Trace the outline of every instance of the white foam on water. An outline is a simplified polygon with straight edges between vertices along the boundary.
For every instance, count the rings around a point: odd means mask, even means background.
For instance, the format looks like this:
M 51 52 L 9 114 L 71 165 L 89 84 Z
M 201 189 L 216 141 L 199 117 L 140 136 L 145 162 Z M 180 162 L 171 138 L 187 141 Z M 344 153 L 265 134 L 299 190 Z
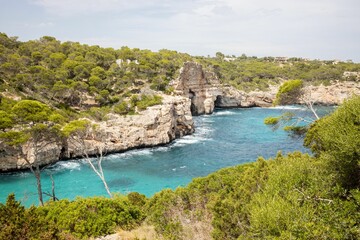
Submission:
M 291 106 L 282 106 L 270 107 L 267 109 L 272 109 L 287 110 L 306 110 L 306 108 L 302 106 L 293 106 L 289 105 Z
M 194 144 L 204 141 L 208 140 L 207 138 L 199 137 L 201 136 L 197 136 L 191 135 L 193 136 L 186 136 L 182 138 L 175 140 L 174 144 L 172 145 L 175 146 L 182 146 L 190 144 Z
M 81 162 L 80 162 L 76 160 L 77 161 L 65 161 L 59 162 L 54 165 L 54 170 L 69 170 L 71 171 L 76 170 L 80 170 L 81 164 Z
M 215 112 L 214 115 L 233 115 L 236 113 L 232 111 L 221 111 L 219 112 Z
M 186 168 L 186 166 L 180 166 L 180 169 L 182 169 Z
M 170 150 L 170 148 L 168 147 L 164 147 L 160 146 L 162 147 L 156 147 L 151 150 L 154 152 L 166 152 Z
M 145 149 L 141 149 L 131 150 L 123 153 L 115 154 L 114 159 L 123 158 L 128 158 L 134 156 L 143 156 L 150 155 L 152 154 L 152 150 L 148 148 L 143 148 Z

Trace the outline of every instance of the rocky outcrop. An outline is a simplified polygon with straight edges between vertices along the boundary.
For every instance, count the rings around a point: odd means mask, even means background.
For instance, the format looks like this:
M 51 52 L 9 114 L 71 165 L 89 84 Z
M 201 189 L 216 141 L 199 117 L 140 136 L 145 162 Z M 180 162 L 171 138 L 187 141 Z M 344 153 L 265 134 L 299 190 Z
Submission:
M 122 152 L 130 149 L 155 146 L 169 143 L 175 139 L 194 132 L 194 127 L 190 108 L 191 100 L 178 96 L 173 97 L 163 95 L 163 104 L 149 107 L 137 115 L 132 115 L 122 116 L 115 114 L 107 114 L 108 120 L 103 122 L 97 123 L 98 127 L 94 137 L 90 140 L 86 141 L 88 145 L 87 147 L 89 154 L 96 154 L 99 146 L 105 147 L 103 151 L 108 153 L 117 152 Z M 76 148 L 70 144 L 66 151 L 66 158 L 81 157 L 81 156 Z
M 268 90 L 264 91 L 256 91 L 246 92 L 238 90 L 231 86 L 220 84 L 220 82 L 214 73 L 205 71 L 200 64 L 193 62 L 186 62 L 180 72 L 180 76 L 172 84 L 177 94 L 191 99 L 191 111 L 193 115 L 208 114 L 212 113 L 215 107 L 225 108 L 248 107 L 270 107 L 276 96 L 280 84 L 270 86 Z M 316 104 L 329 105 L 337 105 L 342 103 L 344 99 L 348 98 L 354 94 L 360 95 L 360 83 L 352 81 L 339 81 L 332 82 L 330 86 L 318 85 L 320 86 L 308 86 L 304 88 L 305 95 L 305 99 Z M 304 100 L 298 100 L 293 104 L 304 104 Z
M 87 146 L 89 155 L 97 153 L 98 146 L 104 147 L 103 152 L 106 153 L 120 152 L 131 149 L 145 147 L 149 147 L 166 144 L 179 137 L 190 134 L 194 131 L 192 116 L 190 110 L 191 100 L 180 96 L 163 96 L 163 104 L 150 107 L 136 115 L 126 116 L 122 116 L 114 114 L 109 114 L 107 121 L 96 123 L 98 127 L 94 137 L 85 141 Z M 81 152 L 73 145 L 68 140 L 61 144 L 52 144 L 48 145 L 38 154 L 37 163 L 43 165 L 58 161 L 62 158 L 67 158 L 82 157 Z M 27 152 L 30 160 L 33 161 L 33 155 L 31 150 L 9 147 L 4 147 L 0 146 L 0 170 L 5 171 L 28 168 L 27 164 L 23 158 L 18 154 L 21 152 Z
M 191 111 L 193 115 L 210 114 L 213 112 L 215 107 L 227 108 L 242 107 L 253 107 L 258 106 L 260 107 L 271 106 L 272 101 L 275 97 L 277 89 L 271 87 L 271 91 L 264 92 L 260 91 L 256 91 L 248 93 L 238 90 L 231 86 L 221 84 L 216 75 L 212 72 L 203 71 L 202 65 L 194 62 L 186 62 L 180 72 L 180 77 L 171 83 L 175 90 L 175 94 L 177 94 L 191 99 Z
M 314 102 L 315 104 L 326 105 L 338 105 L 342 103 L 346 99 L 354 95 L 360 95 L 360 82 L 348 81 L 336 81 L 327 86 L 322 85 L 316 86 L 308 86 L 304 88 L 305 98 L 308 101 Z M 300 100 L 298 103 L 302 104 L 305 102 Z
M 180 71 L 180 75 L 178 79 L 172 83 L 176 94 L 186 97 L 191 98 L 191 113 L 194 115 L 209 114 L 213 112 L 215 106 L 214 104 L 217 96 L 221 96 L 223 94 L 221 90 L 220 84 L 214 74 L 204 72 L 201 65 L 197 63 L 193 62 L 186 62 Z

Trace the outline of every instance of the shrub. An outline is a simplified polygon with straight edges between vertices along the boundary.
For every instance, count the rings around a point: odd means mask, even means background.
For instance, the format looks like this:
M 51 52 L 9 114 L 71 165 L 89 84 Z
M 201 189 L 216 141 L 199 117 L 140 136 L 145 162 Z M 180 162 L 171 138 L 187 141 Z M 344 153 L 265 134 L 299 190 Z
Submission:
M 301 88 L 303 87 L 303 81 L 301 80 L 289 80 L 282 84 L 279 89 L 275 99 L 274 101 L 274 105 L 282 105 L 291 104 L 295 103 L 302 94 Z
M 140 99 L 136 102 L 136 106 L 137 106 L 139 111 L 144 110 L 148 107 L 161 104 L 162 102 L 162 97 L 157 95 L 149 96 L 151 95 L 141 95 Z

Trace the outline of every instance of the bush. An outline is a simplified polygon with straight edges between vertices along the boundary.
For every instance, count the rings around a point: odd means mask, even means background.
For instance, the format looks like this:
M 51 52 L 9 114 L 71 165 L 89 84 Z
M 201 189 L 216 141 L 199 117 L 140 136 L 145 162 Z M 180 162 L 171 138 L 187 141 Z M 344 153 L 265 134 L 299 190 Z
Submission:
M 123 197 L 117 196 L 112 199 L 102 197 L 84 198 L 78 198 L 74 201 L 64 200 L 46 203 L 45 206 L 26 209 L 16 200 L 14 194 L 9 195 L 5 205 L 0 204 L 0 239 L 63 239 L 88 238 L 92 236 L 97 236 L 109 234 L 114 232 L 116 227 L 120 227 L 126 230 L 130 230 L 140 225 L 144 218 L 144 214 L 138 205 L 133 204 L 127 197 Z M 146 199 L 141 195 L 137 198 L 144 200 L 141 204 L 145 205 Z
M 139 111 L 144 110 L 148 107 L 161 104 L 162 102 L 162 97 L 157 95 L 149 96 L 151 95 L 141 95 L 140 99 L 136 102 L 136 106 L 137 106 Z
M 345 102 L 333 113 L 317 121 L 311 125 L 304 141 L 305 146 L 309 147 L 318 156 L 323 155 L 324 159 L 328 162 L 328 167 L 338 173 L 339 179 L 342 185 L 348 188 L 360 187 L 360 114 L 360 96 L 354 96 L 353 98 Z
M 279 89 L 275 99 L 274 101 L 274 105 L 283 105 L 296 103 L 298 99 L 302 94 L 301 88 L 303 87 L 303 81 L 301 80 L 289 80 L 282 84 Z
M 115 105 L 113 109 L 115 113 L 122 115 L 127 115 L 125 114 L 129 113 L 130 109 L 129 104 L 125 101 L 123 101 L 121 102 L 116 105 Z

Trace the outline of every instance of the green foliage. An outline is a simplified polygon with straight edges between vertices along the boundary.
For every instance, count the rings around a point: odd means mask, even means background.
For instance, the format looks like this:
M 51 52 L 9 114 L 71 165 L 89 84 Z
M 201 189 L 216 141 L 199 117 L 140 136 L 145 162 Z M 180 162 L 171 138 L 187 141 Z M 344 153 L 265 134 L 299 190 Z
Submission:
M 302 95 L 302 91 L 301 90 L 303 86 L 303 81 L 301 80 L 290 80 L 285 82 L 280 86 L 280 87 L 276 96 L 276 98 L 274 101 L 274 105 L 284 105 L 293 103 Z
M 194 179 L 188 186 L 175 191 L 164 190 L 156 194 L 149 200 L 137 193 L 131 193 L 127 198 L 117 197 L 113 199 L 91 198 L 50 202 L 44 207 L 25 209 L 10 195 L 5 205 L 0 204 L 0 239 L 40 239 L 85 238 L 112 233 L 117 226 L 128 230 L 140 224 L 146 218 L 165 239 L 190 238 L 187 231 L 201 221 L 215 239 L 360 239 L 359 149 L 360 115 L 359 96 L 338 109 L 337 113 L 313 123 L 304 143 L 315 152 L 316 157 L 295 153 L 283 157 L 280 153 L 275 159 L 266 161 L 260 157 L 257 162 L 220 170 L 206 177 Z M 16 102 L 4 97 L 0 98 L 0 124 L 2 144 L 19 145 L 33 138 L 39 145 L 45 139 L 54 139 L 60 128 L 65 137 L 73 136 L 82 137 L 91 126 L 90 120 L 80 119 L 65 123 L 80 116 L 90 116 L 101 121 L 111 109 L 118 114 L 132 114 L 162 102 L 162 97 L 155 95 L 132 95 L 140 92 L 140 85 L 145 84 L 156 90 L 171 92 L 168 83 L 177 77 L 178 71 L 185 61 L 195 60 L 203 65 L 205 70 L 213 71 L 222 83 L 229 84 L 246 91 L 259 89 L 263 90 L 283 79 L 300 79 L 285 82 L 281 87 L 276 100 L 276 104 L 287 104 L 300 95 L 302 84 L 329 84 L 329 80 L 340 80 L 344 71 L 360 71 L 360 63 L 340 63 L 335 65 L 330 62 L 318 61 L 306 61 L 294 58 L 280 63 L 271 57 L 259 58 L 243 55 L 228 62 L 225 55 L 218 52 L 215 58 L 195 57 L 164 49 L 157 52 L 124 47 L 118 50 L 69 42 L 62 43 L 54 38 L 47 36 L 35 41 L 21 42 L 0 32 L 0 89 L 22 96 L 29 96 L 42 101 L 26 100 Z M 285 120 L 291 121 L 294 116 L 287 114 L 278 117 L 272 117 L 265 120 L 266 124 L 278 127 Z M 97 107 L 89 109 L 85 104 L 90 96 L 96 100 Z M 303 132 L 303 127 L 289 126 L 285 130 Z M 120 100 L 118 96 L 130 97 L 130 100 Z M 80 110 L 85 112 L 81 115 L 76 113 Z M 18 131 L 9 130 L 16 126 Z M 56 110 L 48 106 L 55 106 Z
M 55 105 L 61 103 L 84 110 L 84 103 L 88 95 L 94 96 L 99 105 L 113 105 L 112 98 L 120 94 L 130 86 L 140 79 L 154 90 L 161 91 L 169 91 L 169 82 L 177 77 L 184 62 L 189 61 L 196 61 L 203 64 L 205 70 L 213 71 L 222 83 L 230 84 L 245 91 L 257 90 L 266 90 L 271 84 L 278 83 L 283 79 L 300 79 L 304 82 L 314 84 L 324 83 L 328 84 L 332 80 L 342 80 L 343 71 L 360 71 L 360 64 L 343 62 L 336 64 L 326 61 L 309 61 L 295 58 L 289 59 L 285 62 L 279 62 L 274 58 L 270 57 L 260 58 L 243 55 L 239 57 L 232 56 L 230 61 L 226 60 L 230 57 L 218 52 L 215 58 L 207 57 L 196 57 L 170 50 L 162 49 L 157 52 L 135 48 L 123 47 L 117 50 L 95 46 L 84 45 L 73 42 L 61 42 L 52 37 L 47 36 L 39 39 L 25 42 L 18 41 L 16 37 L 9 37 L 1 32 L 0 56 L 0 89 L 4 89 L 21 94 L 33 96 L 38 100 Z M 104 89 L 109 93 L 106 98 L 100 93 Z
M 360 210 L 358 189 L 352 191 L 352 193 L 339 196 L 338 191 L 345 193 L 336 186 L 336 172 L 327 168 L 326 162 L 321 158 L 316 158 L 296 152 L 285 156 L 278 154 L 275 159 L 266 161 L 260 157 L 257 162 L 221 170 L 203 178 L 194 179 L 186 188 L 180 188 L 175 191 L 164 190 L 154 195 L 148 203 L 148 219 L 166 239 L 183 239 L 187 233 L 181 220 L 185 218 L 192 222 L 200 219 L 204 223 L 210 220 L 212 225 L 212 238 L 217 239 L 287 239 L 291 238 L 300 239 L 357 239 L 360 235 L 359 228 Z M 204 220 L 204 216 L 212 217 Z
M 74 134 L 81 134 L 85 132 L 90 126 L 91 124 L 89 120 L 85 119 L 80 119 L 78 120 L 74 120 L 68 123 L 62 128 L 62 132 L 64 135 L 64 136 L 68 137 Z
M 0 239 L 65 239 L 65 235 L 60 234 L 54 223 L 45 221 L 37 212 L 38 210 L 34 207 L 26 209 L 16 200 L 14 194 L 10 194 L 8 197 L 5 205 L 0 204 Z
M 83 104 L 87 99 L 88 95 L 94 96 L 98 105 L 114 105 L 112 99 L 123 92 L 127 88 L 140 79 L 153 89 L 164 91 L 170 81 L 175 78 L 184 62 L 192 60 L 189 55 L 163 49 L 158 52 L 152 52 L 148 50 L 132 49 L 124 47 L 118 50 L 96 46 L 90 46 L 72 42 L 61 42 L 52 37 L 44 37 L 38 40 L 23 42 L 19 42 L 14 38 L 9 37 L 5 34 L 1 34 L 1 42 L 0 49 L 1 55 L 0 60 L 0 89 L 6 89 L 21 94 L 33 96 L 35 99 L 55 105 L 61 103 L 84 110 L 87 106 Z
M 26 143 L 30 138 L 31 137 L 28 133 L 20 131 L 9 131 L 5 132 L 1 132 L 0 135 L 0 139 L 5 143 L 11 146 L 14 146 Z
M 280 117 L 268 117 L 264 119 L 264 124 L 269 125 L 275 125 L 279 123 Z
M 12 108 L 16 103 L 17 102 L 13 100 L 8 98 L 2 97 L 0 94 L 0 110 L 4 111 L 8 113 L 10 113 Z
M 53 202 L 49 202 L 41 207 L 25 209 L 20 203 L 15 200 L 14 194 L 10 194 L 8 198 L 6 205 L 0 204 L 0 226 L 2 230 L 0 232 L 0 239 L 74 239 L 76 238 L 87 239 L 92 236 L 99 236 L 109 234 L 114 232 L 116 227 L 121 227 L 122 229 L 129 230 L 139 225 L 144 220 L 144 214 L 140 207 L 134 204 L 125 197 L 116 196 L 112 199 L 102 197 L 86 198 L 78 198 L 74 201 L 64 200 Z M 147 201 L 138 196 L 139 200 Z M 145 204 L 143 202 L 137 204 Z
M 12 109 L 13 114 L 17 115 L 16 116 L 17 121 L 25 123 L 28 122 L 35 122 L 33 123 L 47 121 L 51 110 L 47 105 L 33 100 L 22 100 L 15 104 L 13 108 Z
M 157 95 L 152 95 L 154 96 L 148 95 L 141 95 L 137 102 L 136 100 L 135 103 L 138 108 L 139 111 L 144 110 L 148 107 L 161 104 L 162 102 L 162 97 Z
M 176 195 L 173 191 L 169 190 L 162 190 L 162 191 L 154 195 L 149 202 L 147 207 L 148 211 L 148 218 L 150 222 L 154 225 L 157 232 L 162 234 L 166 239 L 181 239 L 182 229 L 181 225 L 178 218 L 172 214 L 172 210 L 175 208 L 176 200 Z
M 43 207 L 38 208 L 39 213 L 49 222 L 54 222 L 61 231 L 70 233 L 75 236 L 81 238 L 87 238 L 91 236 L 97 236 L 109 234 L 113 232 L 117 226 L 127 230 L 131 229 L 139 225 L 142 221 L 144 216 L 141 210 L 137 206 L 133 205 L 124 197 L 116 197 L 112 199 L 101 197 L 96 197 L 92 198 L 78 198 L 74 201 L 62 200 L 48 203 Z
M 123 101 L 118 104 L 114 106 L 114 112 L 121 115 L 125 115 L 129 113 L 130 109 L 129 104 L 125 101 Z
M 13 118 L 13 116 L 7 112 L 0 110 L 0 130 L 3 130 L 13 127 L 14 123 Z
M 315 122 L 310 128 L 304 141 L 305 146 L 309 147 L 317 156 L 324 155 L 324 158 L 328 160 L 329 167 L 337 171 L 341 180 L 342 185 L 348 187 L 360 187 L 360 96 L 354 96 L 353 98 L 343 103 L 334 113 L 323 118 Z
M 291 136 L 302 136 L 305 134 L 308 127 L 307 125 L 297 126 L 298 122 L 299 122 L 295 113 L 291 112 L 285 112 L 281 115 L 276 117 L 268 117 L 264 119 L 264 124 L 265 124 L 272 128 L 273 131 L 277 130 L 279 127 L 283 126 L 283 130 L 289 132 Z
M 148 107 L 161 104 L 162 102 L 162 97 L 158 95 L 147 95 L 143 94 L 140 96 L 135 94 L 130 97 L 129 103 L 128 101 L 123 101 L 114 106 L 113 111 L 118 114 L 123 115 L 129 114 L 133 114 L 135 113 L 135 109 L 136 107 L 138 111 L 142 111 L 144 110 Z

